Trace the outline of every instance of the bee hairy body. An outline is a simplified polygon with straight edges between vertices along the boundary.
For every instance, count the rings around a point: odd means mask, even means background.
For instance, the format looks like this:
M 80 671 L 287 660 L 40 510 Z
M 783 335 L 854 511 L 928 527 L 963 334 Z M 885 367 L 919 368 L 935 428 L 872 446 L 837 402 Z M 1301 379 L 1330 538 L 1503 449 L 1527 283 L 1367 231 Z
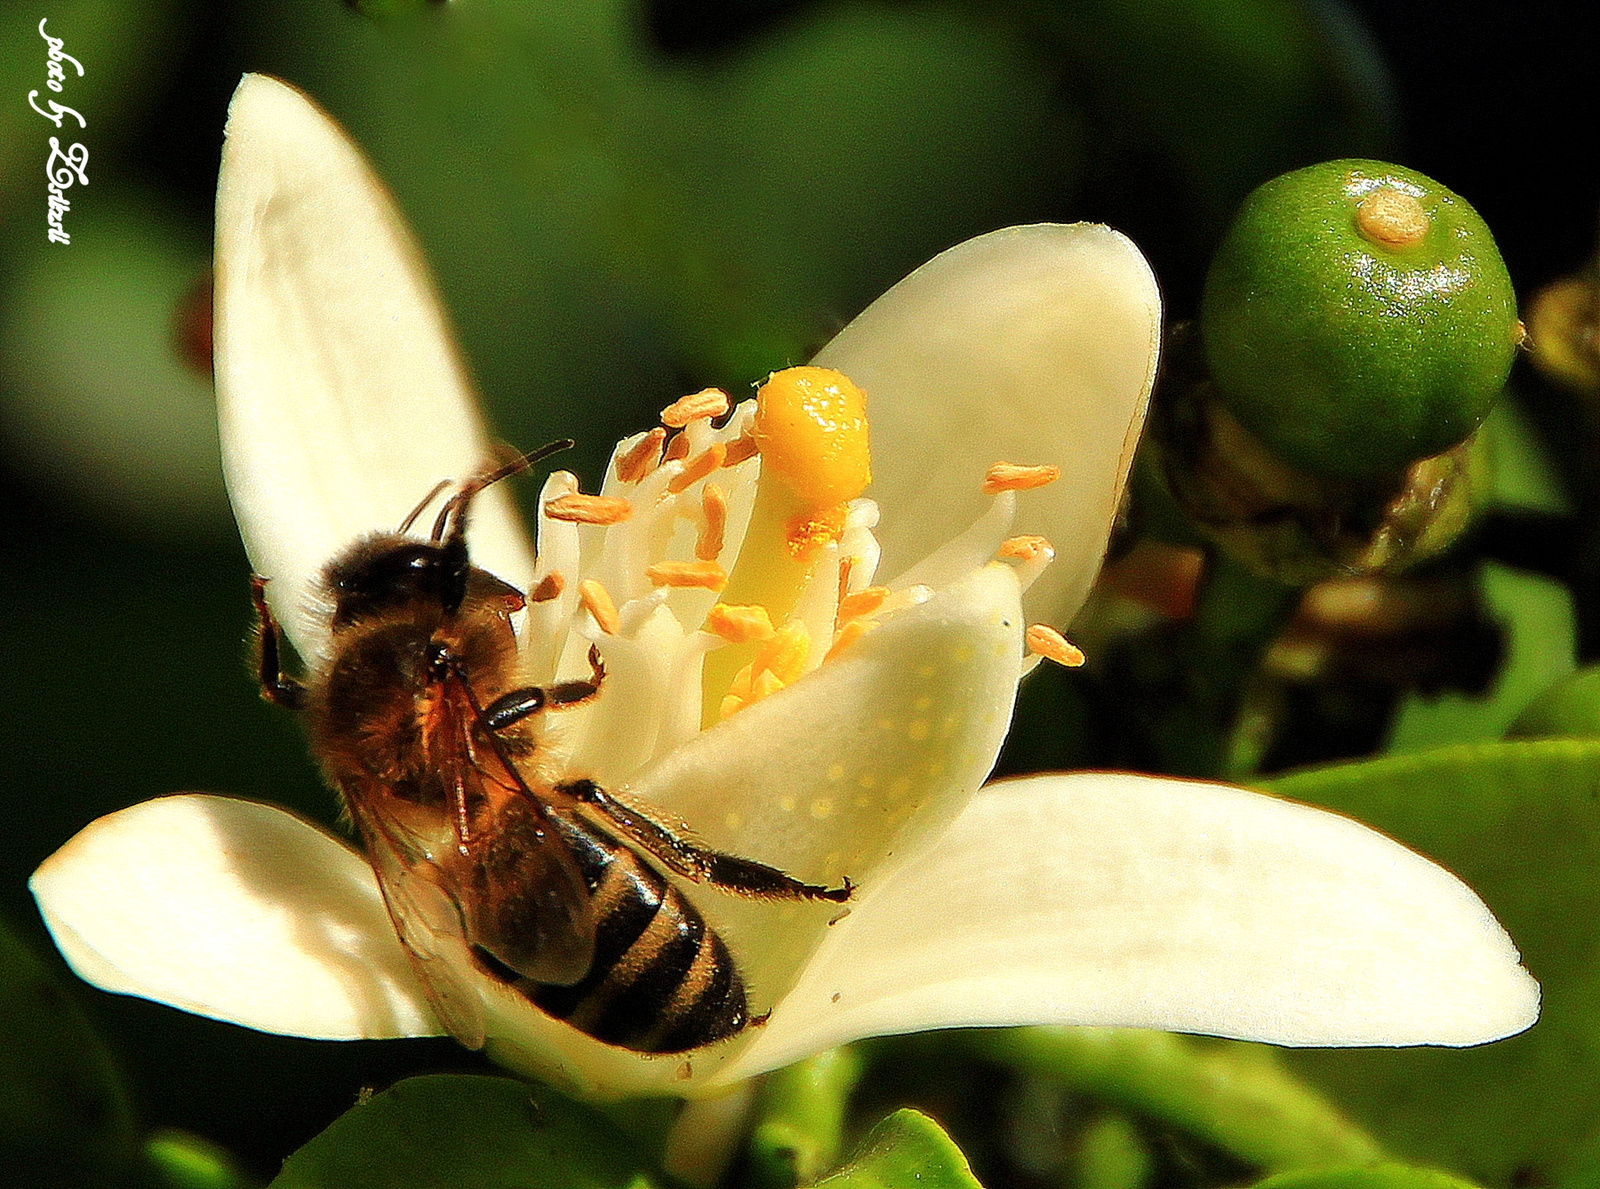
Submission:
M 265 599 L 266 579 L 252 580 L 260 631 L 259 675 L 264 698 L 303 712 L 315 751 L 359 834 L 399 936 L 440 1019 L 467 1044 L 483 1044 L 483 1008 L 462 978 L 485 977 L 595 1040 L 644 1053 L 677 1053 L 725 1040 L 754 1023 L 740 971 L 726 944 L 666 873 L 752 898 L 845 901 L 852 891 L 803 883 L 770 866 L 700 848 L 586 778 L 561 779 L 542 740 L 544 714 L 587 703 L 599 695 L 604 675 L 597 649 L 590 650 L 590 679 L 528 685 L 511 616 L 527 603 L 520 591 L 468 563 L 464 524 L 472 495 L 537 458 L 537 453 L 467 480 L 441 510 L 430 539 L 418 540 L 398 531 L 364 537 L 332 560 L 323 573 L 328 648 L 303 684 L 280 669 L 280 632 Z

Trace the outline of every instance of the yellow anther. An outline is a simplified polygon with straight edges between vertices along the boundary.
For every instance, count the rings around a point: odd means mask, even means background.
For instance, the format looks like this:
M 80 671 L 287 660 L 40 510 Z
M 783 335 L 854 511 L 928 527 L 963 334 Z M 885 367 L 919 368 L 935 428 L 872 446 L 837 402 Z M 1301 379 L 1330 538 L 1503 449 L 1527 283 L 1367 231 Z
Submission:
M 708 561 L 718 559 L 723 549 L 728 507 L 726 495 L 720 486 L 708 482 L 702 489 L 701 507 L 704 519 L 697 537 L 695 551 L 697 559 Z
M 712 607 L 705 620 L 704 629 L 731 643 L 740 644 L 770 639 L 776 634 L 766 608 L 756 605 L 736 605 L 717 603 Z
M 632 503 L 624 498 L 570 493 L 547 501 L 544 506 L 544 513 L 552 519 L 577 523 L 599 525 L 611 525 L 627 520 L 632 514 Z
M 652 585 L 679 588 L 702 588 L 719 592 L 727 584 L 727 576 L 721 565 L 714 561 L 699 561 L 685 562 L 663 561 L 646 566 L 646 576 Z
M 724 720 L 736 713 L 747 705 L 746 699 L 731 692 L 721 698 L 719 709 L 719 717 Z
M 548 602 L 557 598 L 565 591 L 565 579 L 559 571 L 551 571 L 542 578 L 528 594 L 528 601 L 534 603 Z
M 870 615 L 881 607 L 890 592 L 886 586 L 869 586 L 856 593 L 844 596 L 838 604 L 837 617 L 841 622 L 861 616 Z
M 858 496 L 870 481 L 865 395 L 842 373 L 826 368 L 796 367 L 774 373 L 758 392 L 758 403 L 752 431 L 763 458 L 763 480 L 769 472 L 782 479 L 802 506 L 817 509 L 842 504 Z
M 982 487 L 984 494 L 993 495 L 1006 490 L 1027 490 L 1043 486 L 1058 479 L 1061 473 L 1060 468 L 1052 465 L 1029 466 L 997 461 L 987 472 Z
M 824 658 L 824 663 L 832 660 L 845 651 L 869 630 L 869 624 L 860 618 L 848 620 L 842 624 Z
M 1045 537 L 1037 535 L 1020 535 L 1006 539 L 998 548 L 996 556 L 1001 559 L 1013 559 L 1032 562 L 1041 556 L 1052 557 L 1054 553 L 1053 547 Z
M 654 470 L 660 459 L 661 449 L 666 437 L 666 431 L 658 426 L 646 434 L 631 448 L 617 460 L 616 468 L 618 479 L 626 483 L 638 482 Z
M 696 393 L 682 397 L 661 412 L 660 419 L 663 425 L 672 428 L 683 428 L 696 419 L 721 417 L 726 414 L 731 406 L 728 394 L 720 389 L 707 388 Z
M 747 433 L 727 444 L 726 453 L 723 464 L 726 467 L 732 467 L 756 455 L 759 451 L 756 440 Z
M 609 635 L 616 635 L 620 630 L 620 619 L 615 603 L 610 594 L 601 583 L 593 579 L 584 579 L 579 584 L 579 599 L 582 605 L 590 614 L 601 631 Z
M 688 456 L 691 444 L 687 435 L 679 433 L 669 442 L 663 456 L 663 462 L 681 461 Z
M 722 466 L 726 451 L 725 444 L 718 442 L 711 445 L 702 453 L 686 465 L 683 471 L 669 481 L 667 489 L 670 493 L 679 494 L 697 481 L 705 477 Z
M 759 701 L 785 687 L 786 683 L 775 673 L 770 670 L 763 670 L 753 679 L 749 702 Z
M 1029 651 L 1068 668 L 1078 667 L 1086 663 L 1084 654 L 1055 629 L 1044 624 L 1033 624 L 1026 629 L 1025 640 Z

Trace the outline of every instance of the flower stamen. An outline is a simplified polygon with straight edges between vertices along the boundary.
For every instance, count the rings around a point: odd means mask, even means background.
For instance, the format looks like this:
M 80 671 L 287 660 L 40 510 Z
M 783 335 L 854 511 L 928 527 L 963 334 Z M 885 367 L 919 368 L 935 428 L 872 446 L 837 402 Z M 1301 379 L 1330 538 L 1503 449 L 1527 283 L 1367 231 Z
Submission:
M 1044 624 L 1032 624 L 1026 630 L 1025 639 L 1029 652 L 1068 668 L 1082 667 L 1086 659 L 1082 651 L 1072 644 L 1057 630 Z
M 531 603 L 542 603 L 551 601 L 558 598 L 564 592 L 566 583 L 563 575 L 558 571 L 551 571 L 542 578 L 527 594 L 527 600 Z
M 759 453 L 759 447 L 754 437 L 747 433 L 728 443 L 723 463 L 724 467 L 733 467 Z
M 881 607 L 890 593 L 886 586 L 869 586 L 853 594 L 847 595 L 840 600 L 838 607 L 838 618 L 843 621 L 870 615 Z
M 696 393 L 684 396 L 663 410 L 660 415 L 661 423 L 668 428 L 681 429 L 700 418 L 713 419 L 726 415 L 731 407 L 728 393 L 716 388 L 707 388 Z
M 620 631 L 620 617 L 615 603 L 611 595 L 599 581 L 592 579 L 584 579 L 579 584 L 579 601 L 589 613 L 601 631 L 608 635 L 617 635 Z
M 1041 556 L 1054 557 L 1054 550 L 1047 538 L 1039 535 L 1021 535 L 1005 539 L 997 549 L 996 558 L 1003 560 L 1017 560 L 1028 562 L 1036 561 Z
M 1052 465 L 1022 465 L 1001 461 L 992 465 L 985 476 L 982 487 L 984 494 L 993 495 L 1009 490 L 1028 490 L 1044 486 L 1060 478 L 1061 472 L 1059 467 Z
M 616 469 L 618 480 L 624 483 L 637 483 L 652 472 L 659 463 L 662 447 L 666 439 L 666 429 L 656 427 L 643 436 L 639 441 L 617 460 Z
M 712 607 L 706 618 L 704 629 L 730 643 L 739 644 L 763 641 L 774 637 L 775 631 L 766 608 L 754 605 L 736 605 L 719 602 Z
M 728 577 L 722 566 L 714 561 L 692 561 L 688 562 L 660 561 L 646 567 L 646 576 L 652 585 L 679 588 L 701 588 L 719 592 L 727 585 Z
M 708 482 L 702 489 L 701 506 L 703 521 L 696 543 L 695 552 L 698 559 L 708 561 L 717 559 L 723 550 L 728 508 L 727 497 L 721 487 Z
M 679 494 L 696 482 L 704 478 L 722 466 L 726 451 L 725 445 L 719 442 L 711 445 L 686 466 L 681 472 L 670 480 L 667 486 L 667 491 L 672 494 Z
M 629 500 L 618 497 L 589 495 L 573 492 L 546 501 L 544 508 L 545 514 L 552 519 L 575 523 L 608 526 L 627 520 L 632 515 L 633 507 Z

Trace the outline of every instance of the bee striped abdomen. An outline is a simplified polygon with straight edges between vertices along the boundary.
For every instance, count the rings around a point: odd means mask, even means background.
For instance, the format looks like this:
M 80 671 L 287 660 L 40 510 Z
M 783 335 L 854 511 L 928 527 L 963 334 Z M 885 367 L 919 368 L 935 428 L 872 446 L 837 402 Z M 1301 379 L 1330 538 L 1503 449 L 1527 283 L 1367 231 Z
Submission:
M 590 885 L 596 925 L 595 956 L 589 972 L 573 986 L 552 986 L 519 979 L 516 985 L 539 1008 L 603 1042 L 643 1052 L 670 1053 L 700 1047 L 735 1034 L 750 1021 L 744 988 L 728 949 L 695 908 L 669 882 L 629 848 L 591 825 L 562 821 L 558 824 Z

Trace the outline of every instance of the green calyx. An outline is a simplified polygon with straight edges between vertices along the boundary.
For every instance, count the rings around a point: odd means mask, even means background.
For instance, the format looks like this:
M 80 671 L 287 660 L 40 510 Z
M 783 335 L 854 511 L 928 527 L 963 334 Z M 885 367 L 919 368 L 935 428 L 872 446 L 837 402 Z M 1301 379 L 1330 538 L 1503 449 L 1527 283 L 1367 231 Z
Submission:
M 1492 237 L 1479 215 L 1459 196 L 1417 172 L 1374 161 L 1340 160 L 1299 169 L 1262 185 L 1247 198 L 1212 261 L 1202 302 L 1201 331 L 1210 373 L 1230 413 L 1287 463 L 1323 478 L 1360 482 L 1390 474 L 1462 442 L 1484 419 L 1503 386 L 1522 332 L 1509 277 Z

